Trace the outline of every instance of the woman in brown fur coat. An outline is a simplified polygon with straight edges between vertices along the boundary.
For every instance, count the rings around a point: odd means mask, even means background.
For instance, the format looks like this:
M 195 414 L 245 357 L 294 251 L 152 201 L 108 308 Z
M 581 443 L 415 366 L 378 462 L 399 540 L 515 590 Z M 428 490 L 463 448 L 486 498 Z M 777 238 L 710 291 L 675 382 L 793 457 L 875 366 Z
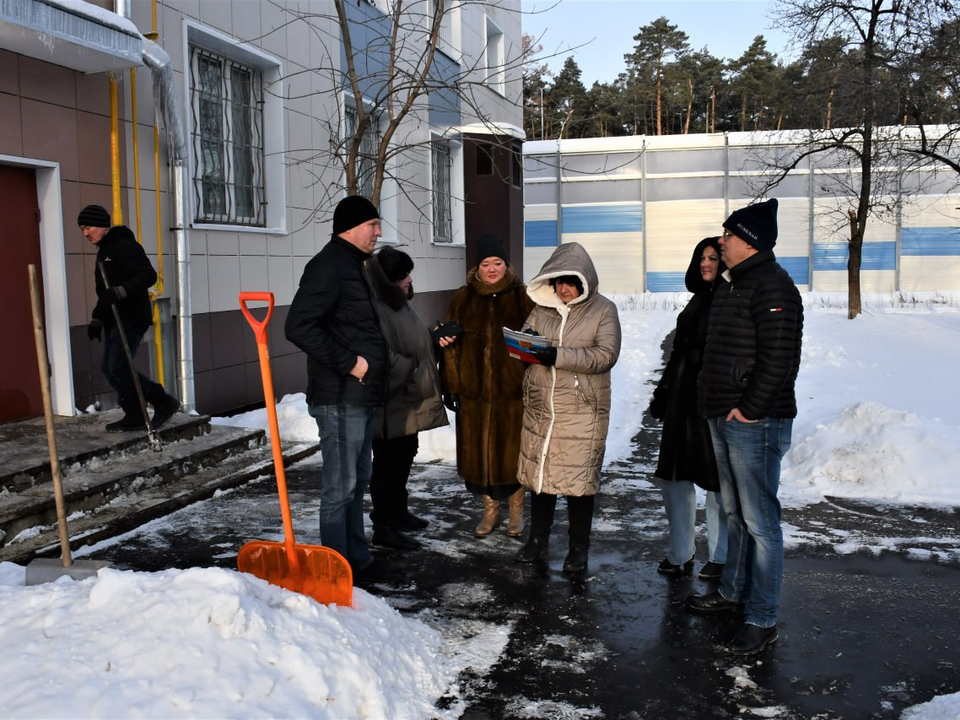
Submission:
M 446 405 L 456 412 L 457 468 L 469 491 L 483 498 L 484 514 L 474 533 L 479 537 L 488 536 L 500 523 L 501 500 L 508 500 L 509 510 L 508 535 L 519 537 L 524 531 L 523 512 L 524 492 L 517 479 L 517 466 L 523 410 L 522 387 L 525 364 L 509 356 L 502 334 L 503 327 L 519 330 L 534 304 L 510 264 L 499 236 L 489 234 L 481 237 L 477 244 L 478 265 L 469 271 L 466 282 L 453 296 L 446 320 L 458 320 L 462 330 L 457 342 L 445 348 L 443 358 Z

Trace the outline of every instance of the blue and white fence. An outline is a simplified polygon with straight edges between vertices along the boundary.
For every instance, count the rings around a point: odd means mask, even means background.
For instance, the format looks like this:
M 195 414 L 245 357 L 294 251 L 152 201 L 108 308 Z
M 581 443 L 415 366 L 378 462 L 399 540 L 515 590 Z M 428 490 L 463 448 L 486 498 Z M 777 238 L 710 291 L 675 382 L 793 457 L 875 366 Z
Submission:
M 759 157 L 780 152 L 797 138 L 787 133 L 732 133 L 528 142 L 524 147 L 525 230 L 524 265 L 526 279 L 532 278 L 560 242 L 576 241 L 586 246 L 597 267 L 605 293 L 667 292 L 684 291 L 683 278 L 694 245 L 704 237 L 720 234 L 722 221 L 734 210 L 750 203 L 763 176 Z M 877 171 L 914 190 L 890 198 L 888 216 L 871 219 L 862 252 L 861 287 L 863 292 L 960 290 L 960 177 L 937 169 L 905 171 L 888 167 Z M 838 190 L 856 179 L 847 168 L 827 166 L 821 158 L 793 171 L 767 196 L 779 198 L 779 239 L 774 252 L 802 291 L 845 292 L 849 228 L 846 211 L 853 203 Z

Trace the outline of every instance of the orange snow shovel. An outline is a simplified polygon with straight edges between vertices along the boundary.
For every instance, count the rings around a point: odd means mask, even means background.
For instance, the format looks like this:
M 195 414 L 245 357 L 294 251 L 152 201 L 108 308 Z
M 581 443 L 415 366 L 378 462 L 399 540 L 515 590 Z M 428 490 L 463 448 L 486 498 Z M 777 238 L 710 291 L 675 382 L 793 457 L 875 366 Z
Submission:
M 266 332 L 274 307 L 274 295 L 270 292 L 240 292 L 239 297 L 242 312 L 253 329 L 256 337 L 273 453 L 284 531 L 284 542 L 252 541 L 241 546 L 237 560 L 239 571 L 252 574 L 272 584 L 307 595 L 324 604 L 351 605 L 353 585 L 352 570 L 345 558 L 335 550 L 324 546 L 296 544 L 293 530 L 285 477 Z M 268 303 L 267 313 L 262 321 L 256 320 L 246 305 L 250 301 Z

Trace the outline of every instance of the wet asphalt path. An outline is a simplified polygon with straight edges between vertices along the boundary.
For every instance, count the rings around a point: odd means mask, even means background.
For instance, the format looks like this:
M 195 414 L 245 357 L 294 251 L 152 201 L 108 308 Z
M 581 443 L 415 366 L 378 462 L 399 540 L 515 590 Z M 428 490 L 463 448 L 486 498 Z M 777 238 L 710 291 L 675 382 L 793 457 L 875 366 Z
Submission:
M 480 505 L 464 492 L 451 466 L 417 466 L 410 484 L 414 511 L 432 521 L 421 535 L 422 549 L 404 554 L 376 548 L 389 567 L 389 577 L 363 587 L 400 610 L 448 632 L 468 634 L 472 624 L 509 626 L 509 640 L 495 665 L 480 672 L 464 671 L 455 697 L 441 698 L 440 707 L 466 702 L 463 718 L 675 718 L 680 717 L 897 718 L 905 708 L 960 689 L 960 529 L 953 512 L 898 507 L 880 508 L 837 502 L 784 513 L 784 519 L 805 539 L 788 547 L 778 643 L 755 659 L 735 660 L 718 648 L 737 628 L 729 619 L 688 615 L 682 606 L 686 595 L 711 589 L 698 579 L 669 580 L 656 574 L 666 529 L 658 492 L 648 481 L 650 436 L 640 436 L 635 461 L 607 471 L 595 520 L 589 570 L 584 578 L 572 580 L 559 571 L 566 551 L 566 510 L 561 500 L 547 564 L 525 567 L 512 562 L 520 543 L 499 530 L 482 541 L 472 536 Z M 268 477 L 157 521 L 88 556 L 138 570 L 213 566 L 234 567 L 237 548 L 251 539 L 280 539 L 281 526 L 273 479 Z M 286 469 L 297 538 L 300 543 L 318 543 L 315 459 Z M 833 549 L 839 538 L 861 550 L 840 556 Z M 706 552 L 698 548 L 698 569 Z

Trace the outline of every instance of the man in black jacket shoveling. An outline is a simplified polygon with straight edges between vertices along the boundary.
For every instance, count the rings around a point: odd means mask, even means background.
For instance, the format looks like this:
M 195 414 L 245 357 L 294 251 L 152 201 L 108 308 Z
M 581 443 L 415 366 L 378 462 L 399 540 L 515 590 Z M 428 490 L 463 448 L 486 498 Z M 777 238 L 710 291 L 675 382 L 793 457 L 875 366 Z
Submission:
M 78 215 L 78 225 L 85 238 L 98 248 L 94 271 L 97 300 L 87 332 L 89 339 L 104 342 L 101 370 L 107 382 L 117 394 L 118 405 L 124 412 L 123 418 L 104 427 L 109 433 L 146 429 L 146 423 L 121 335 L 122 330 L 129 348 L 131 359 L 135 359 L 138 347 L 147 330 L 153 323 L 149 289 L 157 280 L 157 273 L 130 229 L 124 226 L 111 227 L 111 216 L 101 205 L 88 205 Z M 180 401 L 166 393 L 162 386 L 137 371 L 137 376 L 145 401 L 154 407 L 151 425 L 154 431 L 167 422 L 180 408 Z M 120 320 L 119 328 L 112 306 L 116 307 Z

